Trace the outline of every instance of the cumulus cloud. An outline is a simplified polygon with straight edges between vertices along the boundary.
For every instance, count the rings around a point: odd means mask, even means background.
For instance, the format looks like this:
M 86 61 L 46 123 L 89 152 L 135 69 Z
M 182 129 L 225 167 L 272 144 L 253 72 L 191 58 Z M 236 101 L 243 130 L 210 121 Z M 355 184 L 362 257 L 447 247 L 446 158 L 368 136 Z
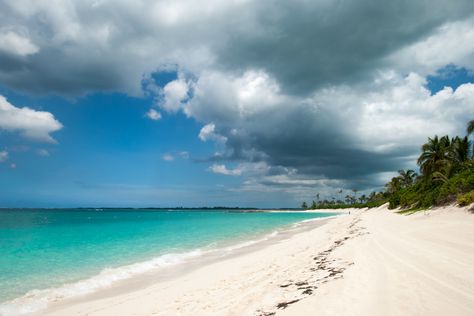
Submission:
M 213 165 L 209 167 L 209 171 L 213 172 L 213 173 L 225 175 L 234 176 L 238 176 L 242 174 L 242 170 L 238 168 L 233 169 L 229 169 L 223 164 L 213 164 Z
M 16 107 L 8 102 L 6 98 L 0 95 L 0 129 L 8 131 L 18 132 L 25 137 L 37 141 L 54 143 L 55 141 L 49 134 L 59 130 L 63 127 L 61 123 L 54 118 L 53 114 L 45 111 L 38 111 L 26 107 L 20 108 Z
M 34 54 L 38 52 L 39 48 L 31 42 L 29 38 L 20 35 L 11 31 L 9 31 L 4 33 L 0 33 L 0 51 L 10 54 L 21 56 L 25 56 Z
M 3 162 L 4 162 L 8 159 L 8 155 L 9 155 L 7 151 L 3 150 L 4 151 L 0 151 L 0 163 Z
M 462 135 L 468 118 L 474 116 L 474 84 L 463 84 L 456 89 L 446 88 L 432 95 L 426 87 L 426 80 L 415 72 L 405 76 L 391 71 L 381 73 L 368 84 L 353 86 L 342 85 L 318 90 L 310 96 L 300 97 L 285 94 L 268 76 L 243 74 L 240 78 L 230 77 L 218 88 L 219 94 L 215 94 L 212 88 L 212 80 L 198 80 L 195 85 L 198 91 L 190 101 L 185 111 L 199 120 L 217 122 L 206 124 L 198 135 L 201 140 L 226 140 L 224 154 L 213 158 L 221 160 L 248 161 L 263 161 L 272 166 L 282 167 L 273 178 L 286 181 L 263 181 L 261 177 L 253 180 L 254 184 L 275 186 L 279 184 L 296 185 L 310 184 L 316 186 L 321 185 L 321 179 L 335 179 L 340 186 L 345 181 L 344 187 L 370 188 L 382 184 L 386 179 L 380 176 L 400 168 L 413 167 L 414 159 L 426 137 L 435 134 Z M 230 175 L 242 175 L 241 169 L 228 169 L 219 162 L 211 167 L 212 172 Z M 229 110 L 224 112 L 220 94 L 229 96 L 225 105 Z M 253 90 L 255 79 L 259 77 L 257 88 Z
M 186 99 L 188 92 L 188 84 L 182 79 L 172 81 L 165 85 L 162 92 L 163 96 L 163 101 L 159 104 L 163 109 L 169 112 L 177 112 L 182 106 L 182 102 Z
M 396 51 L 388 57 L 388 62 L 396 65 L 399 70 L 409 72 L 415 70 L 420 74 L 424 76 L 434 73 L 438 69 L 450 64 L 460 65 L 471 70 L 474 69 L 474 17 L 465 20 L 446 23 L 438 27 L 431 35 L 404 48 Z
M 211 140 L 222 143 L 225 143 L 227 139 L 225 136 L 220 135 L 215 132 L 216 127 L 214 123 L 209 123 L 204 126 L 201 129 L 198 136 L 200 140 L 205 142 L 206 141 Z
M 266 163 L 262 161 L 263 162 L 248 162 L 240 163 L 234 168 L 228 168 L 225 164 L 221 164 L 215 163 L 210 166 L 208 170 L 214 173 L 232 176 L 237 176 L 244 175 L 252 177 L 261 177 L 272 173 L 276 170 L 270 166 Z
M 160 113 L 154 109 L 150 109 L 145 115 L 147 117 L 152 120 L 157 121 L 155 120 L 160 120 L 162 117 Z

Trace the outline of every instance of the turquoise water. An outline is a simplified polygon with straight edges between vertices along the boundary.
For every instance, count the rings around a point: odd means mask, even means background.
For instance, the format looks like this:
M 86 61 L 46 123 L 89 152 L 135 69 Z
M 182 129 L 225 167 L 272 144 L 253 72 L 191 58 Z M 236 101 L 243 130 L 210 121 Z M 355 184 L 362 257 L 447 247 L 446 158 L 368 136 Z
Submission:
M 116 210 L 99 211 L 91 210 L 0 210 L 0 303 L 23 295 L 33 289 L 42 289 L 60 286 L 97 275 L 107 269 L 115 268 L 149 260 L 155 266 L 174 263 L 185 257 L 183 254 L 196 255 L 195 249 L 212 249 L 237 240 L 252 240 L 279 228 L 312 218 L 329 216 L 334 214 L 286 213 L 252 213 L 217 211 L 170 211 L 148 210 Z M 148 266 L 140 265 L 134 267 L 134 272 Z M 112 269 L 108 277 L 114 279 Z

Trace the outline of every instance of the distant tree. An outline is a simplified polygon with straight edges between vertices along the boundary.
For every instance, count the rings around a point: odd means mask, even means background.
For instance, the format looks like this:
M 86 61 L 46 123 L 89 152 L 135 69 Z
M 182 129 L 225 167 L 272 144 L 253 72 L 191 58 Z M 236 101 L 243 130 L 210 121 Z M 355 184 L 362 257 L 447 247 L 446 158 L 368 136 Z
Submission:
M 354 189 L 356 188 L 352 189 L 352 190 L 354 193 L 354 197 L 358 197 L 357 196 L 358 189 Z
M 345 200 L 346 204 L 350 204 L 352 199 L 351 200 L 351 196 L 350 195 L 346 195 L 345 198 Z
M 308 206 L 306 202 L 305 201 L 301 204 L 301 208 L 304 209 L 308 209 Z

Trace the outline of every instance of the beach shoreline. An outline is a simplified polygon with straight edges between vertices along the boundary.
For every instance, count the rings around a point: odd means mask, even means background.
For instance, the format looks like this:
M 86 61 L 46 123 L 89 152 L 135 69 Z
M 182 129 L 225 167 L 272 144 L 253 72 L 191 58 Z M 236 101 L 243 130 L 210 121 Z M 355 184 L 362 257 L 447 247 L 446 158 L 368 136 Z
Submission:
M 37 314 L 54 315 L 275 315 L 305 315 L 309 314 L 336 315 L 374 315 L 383 314 L 406 315 L 443 315 L 450 313 L 457 315 L 473 315 L 474 308 L 474 216 L 465 209 L 451 206 L 418 213 L 408 216 L 396 214 L 384 206 L 372 209 L 345 209 L 352 214 L 327 220 L 323 225 L 306 230 L 302 230 L 261 247 L 200 265 L 173 278 L 153 281 L 145 286 L 131 286 L 127 289 L 105 295 L 99 291 L 81 299 L 52 303 L 49 308 Z
M 139 261 L 128 265 L 106 268 L 99 273 L 70 283 L 64 283 L 58 286 L 37 290 L 31 290 L 26 294 L 0 304 L 0 315 L 40 315 L 65 305 L 114 296 L 142 289 L 153 284 L 171 280 L 195 270 L 202 266 L 258 250 L 303 231 L 311 229 L 322 224 L 333 216 L 324 216 L 302 220 L 277 227 L 273 230 L 257 234 L 245 235 L 211 244 L 205 247 L 189 249 L 185 252 L 173 252 L 158 256 L 145 261 Z M 170 264 L 166 264 L 169 260 Z
M 143 290 L 151 286 L 165 282 L 172 282 L 189 274 L 201 268 L 245 255 L 251 255 L 279 242 L 284 241 L 300 233 L 318 228 L 337 216 L 344 215 L 335 213 L 334 216 L 309 219 L 305 220 L 283 227 L 254 240 L 230 240 L 225 244 L 218 248 L 210 250 L 199 256 L 192 258 L 180 263 L 165 267 L 160 267 L 148 272 L 136 275 L 126 279 L 115 282 L 110 286 L 100 289 L 88 294 L 54 302 L 44 310 L 28 315 L 41 315 L 59 311 L 63 308 L 68 306 L 95 300 L 114 297 L 119 295 L 123 295 L 133 291 Z

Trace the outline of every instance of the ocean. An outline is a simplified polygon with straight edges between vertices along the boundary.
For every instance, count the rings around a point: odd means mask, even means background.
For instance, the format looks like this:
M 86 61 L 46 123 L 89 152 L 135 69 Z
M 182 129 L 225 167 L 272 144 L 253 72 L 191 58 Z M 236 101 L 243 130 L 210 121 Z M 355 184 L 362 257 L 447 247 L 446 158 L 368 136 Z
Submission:
M 278 230 L 289 228 L 302 221 L 333 216 L 333 213 L 274 212 L 245 212 L 221 210 L 147 210 L 113 209 L 16 210 L 2 209 L 0 213 L 0 314 L 19 314 L 37 310 L 45 306 L 48 300 L 55 298 L 65 298 L 88 293 L 113 283 L 150 270 L 185 262 L 186 260 L 204 255 L 208 252 L 220 250 L 231 251 L 238 246 L 268 238 L 276 234 Z

